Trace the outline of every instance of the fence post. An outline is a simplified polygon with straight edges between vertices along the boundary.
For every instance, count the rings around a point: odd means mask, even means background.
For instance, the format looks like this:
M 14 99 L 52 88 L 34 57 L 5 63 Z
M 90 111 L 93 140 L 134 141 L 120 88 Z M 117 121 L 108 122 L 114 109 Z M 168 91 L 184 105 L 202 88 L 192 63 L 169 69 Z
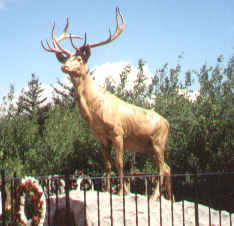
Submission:
M 65 177 L 65 186 L 66 202 L 66 224 L 69 225 L 70 225 L 70 202 L 69 193 L 70 185 L 69 176 L 66 172 Z
M 198 177 L 197 172 L 195 172 L 195 176 L 194 180 L 195 186 L 194 185 L 195 189 L 195 226 L 199 226 L 199 219 L 198 204 Z
M 162 204 L 161 189 L 161 185 L 162 187 L 161 182 L 161 175 L 159 171 L 158 174 L 159 182 L 158 180 L 159 186 L 159 194 L 160 194 L 159 199 L 159 203 L 160 205 L 159 204 L 160 210 L 160 226 L 162 226 Z
M 171 198 L 171 226 L 174 226 L 174 197 L 172 193 L 172 189 L 170 189 L 170 194 L 169 195 Z M 170 178 L 170 183 L 172 183 L 172 179 L 171 175 L 166 177 L 170 177 L 169 180 Z M 171 184 L 170 186 L 172 187 Z
M 98 226 L 100 226 L 100 204 L 99 191 L 97 191 L 97 199 L 98 213 Z
M 137 195 L 137 191 L 135 194 L 135 204 L 136 218 L 136 226 L 138 226 L 138 206 Z
M 14 196 L 14 179 L 13 177 L 10 181 L 10 197 L 12 198 L 10 198 L 11 212 L 10 210 L 11 214 L 11 221 L 13 221 L 14 215 L 14 208 L 13 210 L 14 204 L 14 199 L 15 201 Z
M 125 205 L 125 192 L 123 192 L 123 221 L 123 225 L 126 226 L 126 220 Z M 125 178 L 123 176 L 123 191 L 124 191 Z M 130 185 L 129 187 L 129 193 L 130 191 Z
M 152 181 L 152 176 L 148 177 L 146 177 L 146 182 L 147 186 L 146 190 L 147 194 L 147 205 L 148 219 L 148 226 L 150 226 L 150 201 L 149 186 L 149 181 Z
M 112 177 L 110 180 L 110 212 L 111 226 L 113 226 L 113 213 L 112 198 Z
M 56 208 L 55 212 L 59 211 L 58 210 L 58 192 L 59 186 L 58 183 L 59 185 L 58 180 L 60 180 L 60 178 L 58 177 L 56 177 L 55 180 L 56 194 Z
M 5 171 L 3 168 L 1 171 L 1 175 L 2 181 L 1 186 L 2 202 L 2 226 L 5 226 L 6 210 L 5 209 L 6 197 L 5 182 Z
M 52 180 L 51 182 L 52 178 L 52 177 L 45 179 L 46 183 L 45 181 L 47 193 L 48 194 L 46 198 L 46 200 L 48 211 L 48 224 L 49 226 L 51 222 L 50 215 L 51 208 L 50 207 L 50 191 L 51 193 L 50 189 L 52 186 L 51 187 Z
M 14 177 L 13 192 L 13 197 L 14 203 L 16 202 L 17 194 L 17 186 L 18 184 L 17 175 L 15 171 L 13 177 Z M 14 204 L 12 208 L 13 208 L 13 212 L 15 215 L 16 211 L 16 207 L 15 204 Z M 16 225 L 16 218 L 14 215 L 13 225 Z
M 86 208 L 87 208 L 87 204 L 86 201 L 87 203 L 86 194 L 86 186 L 84 186 L 84 226 L 87 226 L 87 219 L 86 221 L 87 217 L 87 213 Z M 83 178 L 84 182 L 86 181 L 85 177 Z

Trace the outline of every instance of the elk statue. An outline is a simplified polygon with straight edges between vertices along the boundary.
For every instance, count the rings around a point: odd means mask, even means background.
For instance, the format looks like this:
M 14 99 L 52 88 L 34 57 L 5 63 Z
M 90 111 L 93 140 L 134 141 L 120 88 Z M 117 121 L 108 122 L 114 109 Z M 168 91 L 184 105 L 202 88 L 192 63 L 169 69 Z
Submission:
M 88 44 L 85 32 L 84 43 L 81 47 L 75 45 L 73 39 L 82 37 L 69 34 L 68 36 L 67 31 L 69 23 L 68 19 L 63 32 L 60 37 L 56 38 L 54 33 L 55 27 L 55 21 L 52 30 L 52 47 L 47 40 L 47 46 L 45 46 L 41 40 L 41 44 L 44 50 L 55 53 L 59 62 L 63 64 L 61 68 L 63 72 L 69 74 L 70 79 L 74 86 L 79 110 L 86 121 L 92 133 L 103 148 L 102 150 L 107 178 L 106 183 L 106 190 L 110 191 L 110 179 L 111 169 L 110 152 L 113 146 L 115 150 L 115 162 L 117 171 L 120 178 L 120 187 L 119 194 L 121 195 L 127 190 L 123 180 L 123 150 L 126 149 L 130 151 L 147 155 L 151 158 L 161 176 L 159 181 L 155 187 L 152 198 L 157 199 L 160 195 L 160 185 L 165 184 L 167 194 L 171 199 L 170 169 L 164 160 L 164 153 L 169 131 L 169 122 L 153 110 L 149 110 L 127 103 L 108 92 L 94 81 L 88 69 L 88 60 L 91 54 L 91 48 L 107 44 L 113 41 L 121 34 L 125 27 L 124 19 L 117 6 L 116 11 L 116 30 L 113 35 L 109 30 L 110 36 L 105 40 L 100 42 Z M 70 39 L 71 44 L 75 51 L 74 53 L 62 47 L 59 43 L 65 39 Z M 121 18 L 121 23 L 118 19 Z

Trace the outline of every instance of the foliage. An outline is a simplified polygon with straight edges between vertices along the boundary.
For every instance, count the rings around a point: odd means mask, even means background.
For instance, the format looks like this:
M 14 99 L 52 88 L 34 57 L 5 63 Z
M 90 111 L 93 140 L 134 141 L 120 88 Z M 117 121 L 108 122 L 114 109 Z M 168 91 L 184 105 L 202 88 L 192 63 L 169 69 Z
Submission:
M 8 226 L 12 225 L 11 222 L 12 222 L 11 219 L 12 219 L 11 216 L 11 211 L 10 210 L 6 210 L 6 213 L 4 221 L 5 219 L 5 225 Z M 3 225 L 3 219 L 1 214 L 0 219 L 0 225 Z M 16 226 L 18 226 L 17 224 Z
M 50 112 L 50 116 L 46 123 L 46 128 L 44 132 L 44 141 L 48 149 L 45 155 L 45 151 L 40 153 L 44 154 L 44 159 L 47 163 L 47 172 L 54 174 L 62 174 L 66 172 L 73 173 L 76 169 L 85 171 L 98 169 L 98 163 L 96 162 L 98 149 L 96 147 L 96 143 L 88 131 L 86 125 L 78 112 L 76 108 L 70 109 L 61 108 L 60 106 L 55 106 L 53 110 Z
M 57 86 L 53 86 L 53 87 L 55 94 L 53 98 L 53 102 L 56 104 L 59 104 L 61 106 L 65 106 L 69 108 L 73 108 L 75 105 L 75 90 L 71 83 L 70 85 L 69 85 L 62 82 L 58 79 L 57 82 Z

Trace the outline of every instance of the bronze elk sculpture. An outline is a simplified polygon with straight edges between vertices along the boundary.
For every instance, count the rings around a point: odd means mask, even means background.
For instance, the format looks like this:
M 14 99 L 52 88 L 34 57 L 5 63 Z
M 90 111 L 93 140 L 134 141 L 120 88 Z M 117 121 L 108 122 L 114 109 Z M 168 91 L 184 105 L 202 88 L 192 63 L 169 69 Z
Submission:
M 104 160 L 107 180 L 106 181 L 106 190 L 109 191 L 110 187 L 110 180 L 111 169 L 110 152 L 113 146 L 115 150 L 115 159 L 116 167 L 120 180 L 120 186 L 119 195 L 126 191 L 126 187 L 123 181 L 123 150 L 126 149 L 133 152 L 145 154 L 149 156 L 157 168 L 160 175 L 160 179 L 155 188 L 151 198 L 156 199 L 160 196 L 160 186 L 165 183 L 166 191 L 171 200 L 170 167 L 164 162 L 164 153 L 170 127 L 168 121 L 160 115 L 152 110 L 149 110 L 127 103 L 108 92 L 94 81 L 88 69 L 88 60 L 91 54 L 91 48 L 107 44 L 113 41 L 121 34 L 125 27 L 124 19 L 118 8 L 116 8 L 116 30 L 114 34 L 109 31 L 110 35 L 105 41 L 89 44 L 87 44 L 86 32 L 85 34 L 84 43 L 80 48 L 74 44 L 73 39 L 82 37 L 67 34 L 68 24 L 68 20 L 62 35 L 57 39 L 54 34 L 55 26 L 55 22 L 52 31 L 52 47 L 47 41 L 47 48 L 41 40 L 42 47 L 47 51 L 55 53 L 57 58 L 63 65 L 61 68 L 63 72 L 69 74 L 70 78 L 74 86 L 79 109 L 82 115 L 88 124 L 89 128 L 97 140 L 103 148 L 102 152 Z M 62 47 L 59 43 L 65 39 L 70 39 L 71 45 L 76 51 L 73 53 Z M 118 21 L 121 17 L 121 23 Z

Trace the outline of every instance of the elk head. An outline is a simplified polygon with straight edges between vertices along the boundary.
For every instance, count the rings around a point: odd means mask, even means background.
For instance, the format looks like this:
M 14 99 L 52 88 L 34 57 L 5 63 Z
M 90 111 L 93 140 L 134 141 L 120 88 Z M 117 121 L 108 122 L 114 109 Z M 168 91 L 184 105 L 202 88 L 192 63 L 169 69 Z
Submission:
M 109 29 L 109 36 L 107 40 L 100 42 L 89 44 L 87 44 L 87 36 L 85 32 L 84 43 L 80 48 L 76 46 L 73 41 L 74 38 L 83 39 L 79 36 L 69 34 L 68 36 L 67 31 L 69 24 L 68 18 L 66 25 L 62 34 L 59 38 L 56 38 L 54 33 L 55 27 L 55 21 L 52 30 L 52 42 L 53 46 L 52 48 L 47 40 L 47 47 L 46 48 L 41 40 L 41 44 L 44 50 L 55 53 L 58 60 L 60 62 L 63 64 L 62 71 L 68 74 L 72 77 L 79 77 L 88 73 L 88 60 L 91 54 L 91 48 L 103 45 L 109 43 L 117 38 L 121 34 L 125 27 L 124 19 L 117 6 L 116 11 L 116 32 L 112 35 Z M 72 47 L 75 49 L 75 52 L 73 53 L 61 47 L 59 43 L 65 39 L 70 39 Z M 121 25 L 119 22 L 119 16 L 121 19 Z

